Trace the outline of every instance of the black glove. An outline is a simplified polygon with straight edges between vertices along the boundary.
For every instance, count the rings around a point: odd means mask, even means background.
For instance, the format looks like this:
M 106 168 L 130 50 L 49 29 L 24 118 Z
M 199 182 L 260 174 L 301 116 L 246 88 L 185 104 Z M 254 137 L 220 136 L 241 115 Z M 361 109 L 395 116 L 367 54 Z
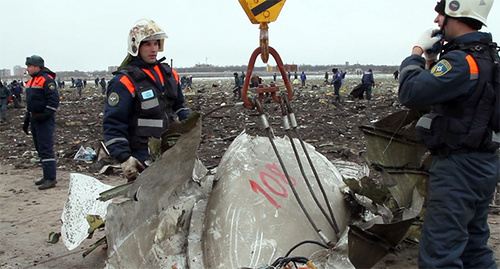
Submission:
M 22 128 L 25 134 L 26 133 L 28 136 L 29 132 L 28 134 L 29 122 L 30 121 L 29 117 L 25 117 L 24 122 Z

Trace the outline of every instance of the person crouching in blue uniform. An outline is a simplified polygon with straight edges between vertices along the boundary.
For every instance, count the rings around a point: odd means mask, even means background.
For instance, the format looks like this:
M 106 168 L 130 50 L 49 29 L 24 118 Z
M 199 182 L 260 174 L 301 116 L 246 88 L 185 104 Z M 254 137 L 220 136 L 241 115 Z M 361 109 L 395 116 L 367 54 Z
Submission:
M 129 32 L 128 47 L 128 54 L 109 83 L 107 91 L 107 99 L 103 121 L 105 144 L 109 151 L 111 156 L 120 162 L 124 175 L 129 182 L 135 180 L 139 172 L 146 169 L 151 158 L 148 148 L 148 141 L 150 137 L 159 138 L 162 134 L 175 119 L 184 120 L 190 112 L 184 107 L 184 98 L 177 73 L 169 65 L 157 60 L 158 52 L 162 52 L 164 48 L 164 39 L 168 37 L 163 30 L 153 21 L 148 19 L 140 19 Z
M 43 172 L 43 177 L 35 182 L 40 190 L 52 188 L 56 186 L 56 161 L 54 151 L 55 114 L 59 105 L 59 95 L 55 81 L 54 81 L 56 74 L 44 66 L 44 59 L 38 55 L 34 55 L 26 58 L 27 71 L 31 77 L 26 84 L 26 112 L 24 117 L 23 130 L 26 134 L 29 134 L 28 129 L 30 127 L 33 138 L 34 144 L 40 160 Z
M 417 137 L 425 143 L 434 157 L 429 170 L 430 178 L 424 223 L 419 244 L 419 257 L 418 264 L 420 268 L 497 268 L 492 250 L 487 244 L 490 232 L 487 220 L 489 204 L 492 200 L 499 177 L 500 165 L 498 151 L 500 144 L 500 70 L 497 44 L 493 43 L 491 34 L 479 31 L 485 23 L 494 0 L 440 0 L 435 9 L 438 14 L 434 21 L 441 29 L 430 29 L 423 33 L 412 50 L 412 54 L 401 63 L 399 97 L 402 104 L 411 109 L 419 109 L 430 107 L 431 111 L 420 118 L 415 127 Z M 441 39 L 447 42 L 441 50 L 439 46 Z

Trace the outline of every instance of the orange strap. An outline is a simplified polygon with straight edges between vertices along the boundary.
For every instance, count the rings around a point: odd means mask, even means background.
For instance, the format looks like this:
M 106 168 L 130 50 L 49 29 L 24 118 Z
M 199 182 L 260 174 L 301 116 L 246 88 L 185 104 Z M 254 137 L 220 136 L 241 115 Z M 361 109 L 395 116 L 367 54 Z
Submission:
M 124 84 L 132 95 L 135 91 L 135 88 L 133 84 L 130 79 L 126 76 L 122 76 L 122 78 L 120 78 L 120 82 Z M 158 65 L 157 64 L 154 68 L 155 71 L 158 75 L 162 84 L 164 83 L 164 78 L 162 73 Z M 155 77 L 150 70 L 146 69 L 142 69 L 145 73 L 155 81 L 156 81 Z M 177 83 L 179 83 L 179 77 L 176 71 L 172 69 L 172 72 L 175 78 Z M 31 80 L 27 82 L 29 83 Z
M 154 76 L 151 71 L 150 71 L 147 69 L 143 68 L 142 71 L 146 73 L 151 79 L 156 82 L 156 80 Z
M 179 76 L 177 72 L 175 71 L 177 70 L 172 69 L 172 72 L 176 80 L 177 84 L 179 83 Z
M 130 93 L 133 94 L 135 93 L 135 88 L 133 84 L 130 79 L 126 76 L 125 75 L 121 77 L 119 81 L 125 85 Z
M 154 68 L 155 71 L 158 75 L 160 79 L 160 81 L 163 85 L 164 83 L 164 78 L 159 66 L 160 65 L 155 65 Z
M 467 55 L 466 58 L 467 61 L 469 65 L 470 71 L 470 79 L 477 79 L 479 74 L 479 72 L 477 64 L 475 60 L 471 55 Z
M 153 69 L 154 69 L 157 74 L 159 78 L 161 83 L 164 84 L 164 78 L 159 66 L 160 65 L 155 65 Z M 155 77 L 150 70 L 143 68 L 142 70 L 150 77 L 156 82 L 157 82 Z

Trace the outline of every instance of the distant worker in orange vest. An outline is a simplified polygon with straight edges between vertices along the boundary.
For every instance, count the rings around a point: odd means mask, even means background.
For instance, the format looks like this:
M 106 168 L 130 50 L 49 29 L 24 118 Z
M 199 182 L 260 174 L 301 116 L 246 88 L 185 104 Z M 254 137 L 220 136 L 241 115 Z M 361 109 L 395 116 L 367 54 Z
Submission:
M 190 112 L 184 106 L 184 98 L 177 73 L 167 64 L 157 60 L 158 52 L 164 51 L 164 39 L 168 37 L 163 30 L 151 19 L 140 19 L 130 30 L 128 40 L 128 54 L 109 83 L 107 91 L 107 99 L 103 121 L 105 144 L 111 156 L 120 162 L 124 175 L 129 182 L 135 180 L 139 172 L 143 170 L 150 164 L 151 158 L 148 148 L 148 141 L 150 137 L 159 138 L 162 134 L 175 119 L 184 120 Z

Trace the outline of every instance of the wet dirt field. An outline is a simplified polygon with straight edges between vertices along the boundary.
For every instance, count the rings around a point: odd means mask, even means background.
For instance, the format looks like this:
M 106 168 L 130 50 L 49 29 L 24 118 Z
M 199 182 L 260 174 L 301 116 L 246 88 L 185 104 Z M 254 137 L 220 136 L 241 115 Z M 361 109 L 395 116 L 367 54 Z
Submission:
M 104 107 L 104 98 L 91 82 L 83 92 L 83 98 L 78 98 L 75 89 L 61 89 L 61 103 L 56 118 L 55 148 L 57 157 L 58 175 L 58 187 L 40 192 L 32 182 L 42 175 L 31 138 L 21 131 L 24 109 L 8 107 L 9 124 L 0 126 L 0 201 L 2 205 L 0 212 L 0 226 L 2 233 L 0 240 L 0 268 L 104 268 L 105 250 L 97 249 L 84 259 L 81 255 L 86 247 L 98 239 L 103 233 L 95 235 L 96 240 L 86 240 L 82 246 L 69 252 L 61 242 L 54 244 L 46 243 L 49 232 L 59 232 L 62 208 L 67 197 L 69 174 L 75 172 L 91 175 L 110 185 L 126 183 L 118 171 L 107 175 L 99 174 L 95 162 L 74 160 L 74 156 L 80 147 L 90 147 L 97 151 L 102 137 L 102 118 Z M 329 159 L 340 159 L 357 163 L 366 163 L 366 144 L 359 126 L 369 124 L 403 108 L 397 101 L 397 82 L 390 76 L 374 77 L 377 83 L 371 102 L 348 98 L 348 93 L 359 81 L 360 77 L 348 76 L 343 87 L 342 103 L 333 103 L 333 88 L 325 85 L 321 79 L 309 81 L 305 89 L 295 88 L 295 94 L 291 103 L 300 126 L 299 130 L 303 139 L 314 146 Z M 234 138 L 244 130 L 253 135 L 265 135 L 258 112 L 241 107 L 228 107 L 214 112 L 203 119 L 202 135 L 198 153 L 200 160 L 209 168 L 217 166 L 223 154 Z M 204 80 L 199 82 L 195 79 L 192 89 L 186 91 L 186 106 L 203 114 L 221 106 L 237 102 L 231 91 L 232 79 L 221 83 Z M 390 254 L 377 264 L 375 268 L 417 268 L 417 245 L 402 243 L 400 253 Z M 495 249 L 496 261 L 500 265 L 500 209 L 492 207 L 489 222 L 492 231 L 490 245 Z M 274 102 L 264 102 L 264 108 L 276 136 L 286 135 L 281 129 L 280 110 Z

